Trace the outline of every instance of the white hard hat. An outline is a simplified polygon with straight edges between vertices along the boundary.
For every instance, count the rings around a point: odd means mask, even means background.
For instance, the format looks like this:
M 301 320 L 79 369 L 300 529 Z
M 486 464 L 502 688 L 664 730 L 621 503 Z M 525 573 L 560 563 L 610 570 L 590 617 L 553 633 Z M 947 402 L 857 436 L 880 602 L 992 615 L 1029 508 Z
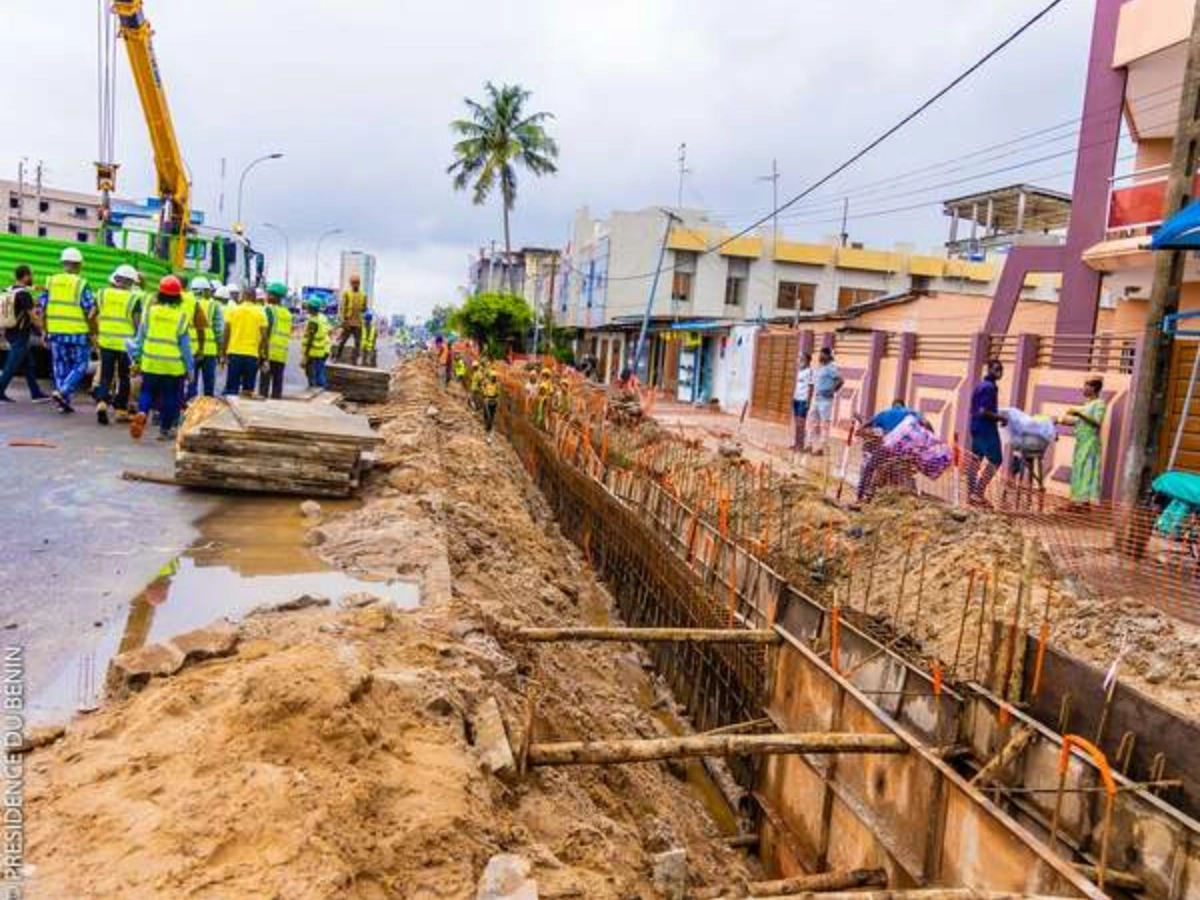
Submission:
M 231 299 L 231 293 L 229 287 L 224 285 L 219 285 L 216 289 L 214 293 L 215 298 L 222 301 L 227 301 Z
M 211 284 L 207 278 L 200 276 L 196 276 L 191 279 L 189 286 L 190 290 L 195 291 L 207 291 L 211 290 Z
M 60 256 L 60 261 L 64 263 L 83 263 L 83 257 L 80 251 L 73 247 L 67 247 L 62 252 Z
M 140 279 L 137 269 L 128 264 L 122 264 L 113 272 L 110 278 L 110 283 L 115 283 L 115 279 L 124 279 L 136 284 Z
M 265 300 L 267 297 L 266 291 L 262 288 L 258 288 L 255 292 L 255 298 L 261 300 Z

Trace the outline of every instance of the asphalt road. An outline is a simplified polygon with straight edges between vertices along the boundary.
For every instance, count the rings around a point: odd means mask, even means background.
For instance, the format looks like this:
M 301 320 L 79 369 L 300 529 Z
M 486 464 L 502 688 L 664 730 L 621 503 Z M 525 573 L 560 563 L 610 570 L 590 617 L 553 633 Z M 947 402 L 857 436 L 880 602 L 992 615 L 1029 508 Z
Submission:
M 141 443 L 132 442 L 124 425 L 98 426 L 89 398 L 76 396 L 77 414 L 61 415 L 52 404 L 31 404 L 21 377 L 11 384 L 7 393 L 19 402 L 0 405 L 0 596 L 0 647 L 19 645 L 25 649 L 26 694 L 32 696 L 94 649 L 107 628 L 127 615 L 129 601 L 168 563 L 198 539 L 197 521 L 225 504 L 238 503 L 238 499 L 121 479 L 125 469 L 170 473 L 173 465 L 172 444 L 156 442 L 157 428 L 150 427 Z M 307 386 L 297 365 L 289 364 L 284 395 Z M 12 441 L 45 441 L 50 447 L 12 447 Z M 219 372 L 218 388 L 224 385 L 224 372 Z

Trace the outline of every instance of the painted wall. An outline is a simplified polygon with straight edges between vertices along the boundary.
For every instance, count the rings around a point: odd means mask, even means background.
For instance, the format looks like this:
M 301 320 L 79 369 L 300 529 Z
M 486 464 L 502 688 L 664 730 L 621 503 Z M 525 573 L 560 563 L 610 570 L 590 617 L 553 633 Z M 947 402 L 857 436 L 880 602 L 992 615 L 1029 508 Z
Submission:
M 715 394 L 723 410 L 740 414 L 742 406 L 750 400 L 752 388 L 755 351 L 755 338 L 760 329 L 753 325 L 735 326 L 723 341 L 717 366 L 715 385 Z

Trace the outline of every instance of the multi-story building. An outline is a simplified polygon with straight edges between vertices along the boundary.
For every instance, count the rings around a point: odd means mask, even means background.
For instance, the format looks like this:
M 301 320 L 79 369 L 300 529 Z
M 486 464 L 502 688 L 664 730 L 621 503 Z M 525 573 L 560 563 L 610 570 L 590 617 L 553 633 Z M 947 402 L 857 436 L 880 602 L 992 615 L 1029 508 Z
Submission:
M 370 253 L 354 250 L 350 250 L 341 252 L 339 285 L 341 290 L 349 290 L 351 277 L 357 276 L 360 280 L 361 287 L 373 304 L 376 300 L 375 289 L 376 257 Z
M 472 259 L 469 269 L 470 293 L 512 293 L 522 297 L 537 308 L 544 310 L 553 301 L 562 253 L 554 248 L 523 247 L 507 256 L 503 250 L 481 248 L 478 256 Z
M 32 183 L 0 180 L 0 215 L 5 233 L 95 244 L 101 224 L 101 200 L 98 194 L 64 190 L 43 185 L 39 188 Z
M 905 244 L 885 251 L 831 238 L 815 243 L 780 238 L 776 243 L 769 232 L 735 237 L 731 231 L 699 210 L 676 210 L 649 318 L 648 350 L 643 357 L 641 378 L 692 402 L 720 399 L 718 368 L 732 329 L 746 323 L 793 322 L 811 316 L 836 312 L 870 300 L 917 291 L 987 296 L 999 267 L 985 256 L 977 261 L 949 258 L 942 253 L 921 255 Z M 584 208 L 577 212 L 572 242 L 560 278 L 556 322 L 580 329 L 577 356 L 594 356 L 603 380 L 609 381 L 630 363 L 648 303 L 667 222 L 666 212 L 656 208 L 613 213 L 605 220 L 596 220 Z M 1052 279 L 1031 279 L 1024 295 L 1053 301 L 1056 287 Z

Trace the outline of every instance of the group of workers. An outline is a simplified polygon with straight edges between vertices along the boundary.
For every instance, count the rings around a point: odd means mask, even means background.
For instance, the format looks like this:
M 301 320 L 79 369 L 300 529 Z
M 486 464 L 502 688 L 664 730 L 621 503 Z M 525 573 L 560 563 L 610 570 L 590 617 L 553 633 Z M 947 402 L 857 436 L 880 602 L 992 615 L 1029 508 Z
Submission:
M 118 265 L 105 286 L 93 291 L 81 273 L 84 260 L 80 250 L 68 246 L 60 256 L 62 270 L 49 276 L 43 289 L 36 296 L 30 266 L 18 265 L 10 295 L 10 322 L 5 332 L 9 350 L 0 378 L 0 402 L 12 402 L 6 390 L 23 362 L 31 400 L 52 401 L 63 415 L 75 412 L 74 398 L 88 373 L 93 346 L 100 359 L 92 390 L 98 423 L 129 422 L 131 436 L 140 440 L 152 411 L 157 411 L 161 440 L 169 439 L 183 409 L 194 397 L 215 395 L 218 365 L 227 370 L 223 393 L 281 398 L 294 324 L 286 286 L 276 281 L 263 289 L 222 283 L 197 275 L 186 284 L 174 274 L 163 277 L 154 290 L 144 290 L 140 273 L 130 265 Z M 376 324 L 358 278 L 351 278 L 351 290 L 343 292 L 340 307 L 342 326 L 337 352 L 353 337 L 353 361 L 375 365 Z M 332 325 L 319 298 L 312 298 L 301 343 L 301 358 L 310 387 L 326 387 L 325 367 L 333 346 Z M 30 352 L 35 333 L 42 332 L 50 352 L 54 388 L 47 396 L 38 385 Z M 131 382 L 141 376 L 136 402 Z
M 445 373 L 445 382 L 448 388 L 451 383 L 457 383 L 467 391 L 471 405 L 481 413 L 490 443 L 499 404 L 500 388 L 498 373 L 494 362 L 486 355 L 472 354 L 469 362 L 464 351 L 455 351 L 450 343 L 438 337 L 435 344 L 435 350 L 439 364 Z

